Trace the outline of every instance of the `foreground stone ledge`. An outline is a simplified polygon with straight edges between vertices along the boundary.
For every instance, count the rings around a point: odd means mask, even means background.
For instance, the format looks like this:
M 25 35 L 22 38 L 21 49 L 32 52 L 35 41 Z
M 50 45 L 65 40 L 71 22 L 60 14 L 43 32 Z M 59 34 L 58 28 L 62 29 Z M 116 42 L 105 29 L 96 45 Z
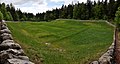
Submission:
M 8 63 L 13 64 L 35 64 L 29 61 L 25 60 L 23 60 L 14 58 L 12 59 L 7 59 L 8 61 Z
M 28 60 L 30 59 L 27 57 L 19 44 L 15 43 L 11 34 L 11 32 L 8 28 L 6 23 L 5 22 L 1 22 L 3 23 L 0 23 L 1 26 L 0 31 L 0 64 L 35 64 Z

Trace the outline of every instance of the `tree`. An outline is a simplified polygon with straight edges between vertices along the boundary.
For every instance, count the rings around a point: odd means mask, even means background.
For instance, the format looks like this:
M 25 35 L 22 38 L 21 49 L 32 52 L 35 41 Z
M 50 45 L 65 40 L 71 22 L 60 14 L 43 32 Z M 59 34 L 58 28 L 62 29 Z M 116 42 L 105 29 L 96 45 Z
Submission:
M 115 0 L 109 0 L 108 11 L 109 9 L 108 14 L 108 19 L 113 19 L 115 16 L 115 5 L 114 7 L 115 3 Z
M 92 17 L 91 11 L 92 13 L 92 4 L 91 0 L 87 0 L 86 7 L 87 5 L 87 9 L 86 13 L 87 11 L 86 18 L 89 19 Z
M 12 16 L 14 21 L 18 21 L 19 20 L 19 16 L 16 11 L 14 6 L 11 4 L 10 5 L 10 10 L 11 8 L 10 12 Z
M 7 12 L 6 14 L 5 17 L 6 15 L 5 19 L 6 21 L 10 20 L 10 18 Z
M 3 20 L 3 15 L 0 10 L 0 20 Z
M 36 17 L 36 19 L 37 21 L 44 21 L 44 16 L 45 16 L 45 13 L 37 13 L 35 17 Z M 58 17 L 57 18 L 59 17 L 59 15 L 57 15 Z M 56 13 L 56 14 L 58 14 Z
M 48 21 L 53 20 L 54 20 L 54 16 L 52 12 L 53 11 L 47 11 L 44 17 L 44 20 Z
M 6 11 L 5 3 L 2 3 L 1 7 L 1 11 L 4 17 L 4 21 L 5 19 L 6 21 L 8 16 L 7 15 L 7 9 Z
M 68 17 L 67 6 L 65 5 L 63 5 L 59 12 L 60 13 L 59 18 L 67 19 L 66 18 Z
M 103 19 L 104 17 L 104 8 L 103 3 L 97 3 L 93 8 L 94 18 L 97 19 Z
M 83 20 L 87 19 L 86 18 L 87 11 L 86 13 L 87 10 L 86 5 L 83 3 L 82 2 L 79 6 L 78 12 L 79 14 L 79 19 Z
M 9 17 L 8 19 L 9 21 L 13 21 L 13 18 L 10 12 L 8 11 L 7 13 Z
M 119 7 L 120 5 L 120 0 L 115 1 L 117 2 L 117 7 Z
M 108 13 L 108 2 L 107 1 L 109 0 L 105 0 L 105 2 L 103 4 L 103 12 L 104 18 L 102 19 L 106 19 L 104 20 L 108 19 L 108 15 L 107 17 Z
M 73 18 L 73 5 L 69 4 L 67 8 L 68 15 L 67 18 L 69 19 Z
M 78 12 L 79 14 L 78 9 L 78 5 L 76 5 L 78 4 L 74 5 L 73 14 L 73 18 L 76 19 L 78 18 Z
M 120 31 L 120 7 L 118 7 L 118 11 L 116 11 L 115 17 L 116 27 L 119 28 Z

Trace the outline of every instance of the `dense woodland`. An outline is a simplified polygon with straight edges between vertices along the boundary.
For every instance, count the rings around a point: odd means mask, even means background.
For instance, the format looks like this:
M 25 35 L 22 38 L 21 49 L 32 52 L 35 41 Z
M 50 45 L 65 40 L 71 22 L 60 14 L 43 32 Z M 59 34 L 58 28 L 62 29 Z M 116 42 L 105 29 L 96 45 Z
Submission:
M 33 13 L 21 12 L 21 10 L 19 9 L 16 10 L 14 6 L 12 4 L 8 4 L 6 5 L 5 3 L 1 3 L 0 6 L 0 10 L 3 15 L 4 20 L 6 20 L 13 21 L 11 20 L 18 21 L 42 21 L 46 20 L 46 21 L 58 19 L 74 19 L 89 20 L 96 19 L 96 20 L 100 19 L 109 20 L 114 20 L 115 14 L 117 10 L 120 5 L 120 0 L 101 0 L 103 1 L 98 0 L 97 2 L 95 1 L 87 0 L 87 3 L 79 3 L 79 2 L 75 4 L 69 4 L 68 6 L 64 5 L 60 8 L 59 9 L 57 8 L 50 11 L 49 10 L 45 12 L 41 13 L 37 13 L 35 16 Z

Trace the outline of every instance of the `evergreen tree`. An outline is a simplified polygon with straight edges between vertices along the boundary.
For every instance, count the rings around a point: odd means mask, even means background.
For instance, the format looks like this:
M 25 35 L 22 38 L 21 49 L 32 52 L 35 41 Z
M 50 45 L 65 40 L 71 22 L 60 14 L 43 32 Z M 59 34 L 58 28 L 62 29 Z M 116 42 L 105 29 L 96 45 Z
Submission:
M 78 10 L 78 5 L 76 5 L 78 4 L 74 5 L 73 14 L 73 18 L 76 19 L 77 19 L 79 15 L 77 14 L 79 13 Z
M 1 11 L 4 17 L 4 20 L 7 20 L 8 14 L 7 16 L 7 11 L 5 5 L 5 3 L 2 3 Z
M 19 19 L 19 17 L 16 11 L 15 10 L 14 6 L 11 4 L 10 5 L 11 9 L 10 12 L 12 15 L 14 21 L 18 21 Z
M 69 19 L 73 18 L 73 5 L 69 4 L 67 8 L 68 15 L 67 18 Z
M 87 12 L 86 17 L 86 19 L 90 19 L 92 16 L 91 12 L 92 10 L 92 4 L 91 0 L 87 0 L 87 4 L 86 2 L 87 7 L 87 11 L 85 12 Z
M 115 6 L 119 7 L 120 5 L 120 0 L 118 0 L 116 1 L 117 5 Z
M 109 0 L 105 0 L 105 2 L 103 4 L 103 12 L 104 18 L 102 19 L 108 19 L 108 2 L 107 1 Z
M 102 5 L 97 4 L 94 8 L 94 13 L 95 19 L 102 19 L 103 15 L 102 14 L 102 9 L 103 9 Z
M 113 19 L 115 16 L 115 5 L 114 7 L 115 3 L 115 0 L 109 0 L 108 11 L 108 19 Z
M 7 12 L 6 15 L 4 16 L 6 16 L 5 20 L 7 21 L 11 19 L 10 18 Z
M 7 13 L 9 17 L 8 21 L 9 19 L 9 21 L 13 21 L 13 20 L 12 16 L 10 12 L 7 12 Z

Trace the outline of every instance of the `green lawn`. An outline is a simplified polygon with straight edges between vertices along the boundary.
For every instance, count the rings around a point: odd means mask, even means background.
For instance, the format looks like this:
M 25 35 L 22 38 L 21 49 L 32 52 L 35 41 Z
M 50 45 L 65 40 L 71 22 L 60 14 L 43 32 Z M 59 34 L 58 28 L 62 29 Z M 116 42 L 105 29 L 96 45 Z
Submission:
M 40 64 L 40 59 L 44 59 L 44 60 L 43 64 L 88 64 L 90 61 L 98 59 L 98 57 L 104 53 L 111 44 L 112 43 L 113 35 L 113 29 L 115 29 L 107 24 L 108 23 L 102 22 L 82 22 L 71 20 L 55 20 L 57 21 L 47 22 L 7 22 L 9 28 L 12 32 L 12 34 L 16 42 L 20 44 L 24 50 L 27 56 L 29 56 L 31 61 L 35 62 L 36 64 Z

